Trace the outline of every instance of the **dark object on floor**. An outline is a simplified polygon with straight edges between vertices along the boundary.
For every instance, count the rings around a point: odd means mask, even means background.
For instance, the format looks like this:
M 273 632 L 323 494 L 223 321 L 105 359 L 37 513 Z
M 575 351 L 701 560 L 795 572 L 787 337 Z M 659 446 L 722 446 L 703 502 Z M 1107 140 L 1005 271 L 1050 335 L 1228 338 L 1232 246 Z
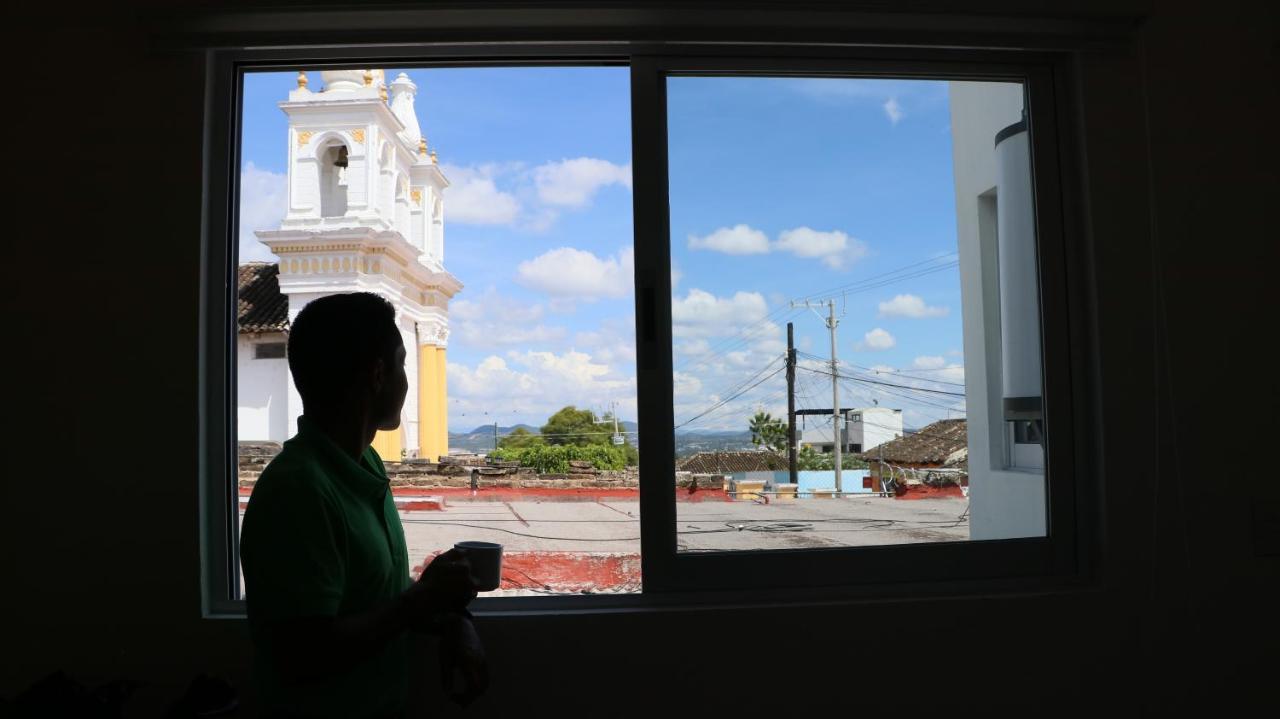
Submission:
M 125 680 L 116 680 L 106 683 L 94 690 L 75 680 L 62 671 L 57 671 L 39 680 L 4 707 L 6 716 L 11 716 L 17 719 L 53 717 L 81 717 L 85 719 L 119 719 L 122 715 L 122 708 L 138 686 L 136 682 Z
M 222 716 L 234 711 L 240 706 L 234 687 L 224 679 L 201 674 L 194 679 L 181 699 L 171 707 L 165 715 L 166 719 L 186 719 Z

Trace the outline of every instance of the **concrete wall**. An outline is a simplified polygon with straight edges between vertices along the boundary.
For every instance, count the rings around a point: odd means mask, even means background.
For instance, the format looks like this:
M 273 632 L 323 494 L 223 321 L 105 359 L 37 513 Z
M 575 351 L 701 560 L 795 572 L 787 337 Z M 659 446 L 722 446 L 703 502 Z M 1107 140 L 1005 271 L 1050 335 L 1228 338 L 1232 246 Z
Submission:
M 971 530 L 973 539 L 994 539 L 1045 535 L 1047 527 L 1044 472 L 1010 468 L 1003 412 L 999 261 L 991 212 L 983 203 L 995 194 L 998 172 L 994 141 L 996 133 L 1022 118 L 1023 86 L 1009 83 L 951 82 L 950 91 L 958 241 L 960 264 L 969 447 Z
M 286 359 L 255 359 L 254 345 L 260 342 L 285 342 L 288 338 L 283 334 L 274 334 L 252 339 L 240 334 L 237 339 L 237 434 L 239 440 L 282 442 L 290 436 L 292 420 L 288 413 L 288 393 L 291 380 Z
M 1090 714 L 1248 716 L 1274 705 L 1277 629 L 1275 517 L 1280 483 L 1241 481 L 1229 492 L 1201 492 L 1205 467 L 1245 478 L 1256 476 L 1246 458 L 1220 455 L 1223 446 L 1269 446 L 1270 416 L 1257 376 L 1231 370 L 1240 358 L 1221 347 L 1257 347 L 1260 309 L 1273 303 L 1276 136 L 1276 38 L 1273 6 L 1227 0 L 1201 6 L 1119 0 L 980 2 L 963 6 L 980 18 L 984 44 L 1006 24 L 990 14 L 1027 12 L 1031 28 L 1054 16 L 1081 19 L 1131 16 L 1132 46 L 1086 53 L 1075 62 L 1080 92 L 1067 111 L 1082 120 L 1090 222 L 1073 236 L 1090 258 L 1096 305 L 1079 320 L 1096 328 L 1080 428 L 1098 492 L 1077 499 L 1098 518 L 1089 574 L 1077 588 L 928 599 L 913 590 L 866 603 L 654 612 L 486 617 L 479 623 L 492 657 L 493 690 L 468 715 L 516 716 L 547 707 L 564 716 L 785 716 L 858 712 L 899 716 L 1078 716 Z M 0 290 L 5 316 L 8 438 L 3 458 L 7 513 L 0 525 L 0 608 L 7 619 L 0 658 L 0 693 L 8 696 L 57 668 L 90 683 L 124 675 L 149 683 L 141 697 L 179 689 L 199 671 L 227 676 L 247 693 L 250 653 L 243 621 L 201 619 L 196 487 L 198 308 L 203 68 L 199 55 L 165 56 L 143 37 L 133 12 L 103 3 L 73 12 L 61 5 L 24 4 L 13 8 L 11 41 L 44 81 L 23 80 L 23 100 L 9 108 L 13 122 L 69 141 L 12 143 L 10 161 L 27 175 L 5 253 L 11 272 Z M 621 22 L 628 37 L 662 31 L 706 38 L 731 22 L 747 25 L 725 35 L 770 38 L 810 23 L 809 37 L 858 39 L 868 26 L 818 12 L 771 20 L 752 4 L 725 15 L 694 13 L 685 6 L 649 6 L 622 19 L 578 8 L 540 23 L 608 28 Z M 706 667 L 732 667 L 757 657 L 803 658 L 805 666 L 931 667 L 925 680 L 868 692 L 733 688 Z M 536 23 L 522 11 L 502 10 L 482 22 L 512 22 L 504 37 L 523 36 Z M 145 427 L 148 461 L 106 462 L 136 440 Z M 454 37 L 466 20 L 428 20 L 424 37 Z M 136 204 L 147 187 L 146 221 L 101 222 Z M 425 700 L 440 702 L 431 666 L 420 672 Z M 1240 397 L 1234 422 L 1218 421 L 1223 396 Z M 95 467 L 49 480 L 49 458 L 62 466 Z M 936 1 L 912 5 L 915 14 L 961 7 Z M 75 112 L 51 111 L 66 104 L 68 82 L 75 82 Z M 49 291 L 52 271 L 75 292 Z M 141 353 L 119 348 L 155 347 L 159 331 L 166 351 Z M 931 28 L 963 28 L 973 14 Z M 76 188 L 65 184 L 67 167 L 76 167 Z

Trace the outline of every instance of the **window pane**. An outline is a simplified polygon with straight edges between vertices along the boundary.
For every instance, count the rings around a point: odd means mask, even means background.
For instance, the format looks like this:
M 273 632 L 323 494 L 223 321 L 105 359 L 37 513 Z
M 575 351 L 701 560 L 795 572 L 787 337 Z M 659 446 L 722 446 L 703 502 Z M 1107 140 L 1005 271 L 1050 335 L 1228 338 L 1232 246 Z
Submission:
M 640 588 L 630 156 L 629 70 L 625 68 L 436 68 L 250 73 L 244 83 L 238 286 L 237 424 L 241 507 L 245 506 L 264 468 L 296 432 L 302 405 L 283 349 L 301 307 L 327 294 L 375 291 L 395 305 L 409 386 L 398 429 L 379 433 L 372 444 L 385 463 L 415 572 L 434 555 L 464 540 L 499 542 L 506 550 L 500 595 L 631 591 Z
M 672 317 L 678 496 L 677 539 L 681 552 L 839 547 L 1044 535 L 1045 496 L 1039 314 L 1028 132 L 1021 84 L 869 79 L 698 76 L 667 78 L 673 298 Z M 789 429 L 794 428 L 795 474 L 789 456 Z

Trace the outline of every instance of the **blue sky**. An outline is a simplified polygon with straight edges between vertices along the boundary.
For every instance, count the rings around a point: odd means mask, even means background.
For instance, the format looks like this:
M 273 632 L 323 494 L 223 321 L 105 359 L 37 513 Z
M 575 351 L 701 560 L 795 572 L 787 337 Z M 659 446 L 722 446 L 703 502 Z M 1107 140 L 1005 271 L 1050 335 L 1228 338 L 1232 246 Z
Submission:
M 800 350 L 825 357 L 829 351 L 827 330 L 811 311 L 790 308 L 789 301 L 829 288 L 857 286 L 914 263 L 937 272 L 836 297 L 843 312 L 838 338 L 845 369 L 879 368 L 888 381 L 915 384 L 910 375 L 963 383 L 958 272 L 945 266 L 956 246 L 947 84 L 915 81 L 756 78 L 672 78 L 668 86 L 677 423 L 714 406 L 781 355 L 786 319 L 794 321 Z M 449 364 L 451 430 L 467 430 L 488 422 L 541 424 L 549 413 L 568 403 L 604 410 L 617 401 L 621 417 L 635 418 L 628 69 L 622 68 L 510 68 L 408 70 L 418 89 L 416 107 L 422 128 L 452 184 L 445 196 L 445 264 L 466 286 L 451 305 Z M 277 105 L 294 85 L 295 73 L 251 74 L 245 82 L 241 259 L 270 259 L 251 231 L 275 226 L 283 215 L 287 122 Z M 758 406 L 775 413 L 786 405 L 781 373 L 685 428 L 739 428 Z M 901 406 L 910 427 L 949 415 L 936 395 L 892 396 L 851 381 L 842 386 L 843 404 Z M 830 406 L 828 379 L 801 371 L 801 406 Z M 313 90 L 321 85 L 319 73 L 311 72 Z

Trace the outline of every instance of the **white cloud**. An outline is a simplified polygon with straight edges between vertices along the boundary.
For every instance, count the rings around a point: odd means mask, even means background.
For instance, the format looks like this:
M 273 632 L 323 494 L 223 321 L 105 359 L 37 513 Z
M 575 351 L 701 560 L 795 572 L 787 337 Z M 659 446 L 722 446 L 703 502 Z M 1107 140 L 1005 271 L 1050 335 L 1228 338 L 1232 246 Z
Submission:
M 767 303 L 760 293 L 739 291 L 731 297 L 718 297 L 706 291 L 693 288 L 682 298 L 674 298 L 672 305 L 673 335 L 679 337 L 713 337 L 739 334 L 746 328 L 759 322 L 768 314 Z M 776 335 L 777 327 L 773 322 L 752 330 L 751 335 L 769 336 Z M 772 330 L 766 325 L 773 325 Z
M 687 238 L 689 249 L 702 249 L 716 251 L 731 255 L 764 254 L 770 252 L 770 243 L 766 234 L 745 224 L 738 224 L 731 228 L 722 227 L 703 237 L 691 235 Z
M 921 297 L 910 294 L 900 294 L 889 300 L 878 304 L 879 316 L 884 317 L 900 317 L 917 319 L 948 316 L 949 308 L 942 306 L 928 306 Z
M 702 390 L 702 382 L 697 376 L 677 371 L 673 373 L 673 391 L 675 396 L 682 397 L 687 397 L 696 395 Z
M 276 261 L 275 255 L 255 237 L 254 230 L 278 229 L 287 211 L 287 175 L 257 168 L 251 161 L 243 167 L 240 180 L 239 249 L 239 261 Z
M 582 407 L 601 406 L 613 401 L 618 402 L 620 416 L 636 417 L 636 383 L 634 374 L 618 372 L 610 365 L 587 353 L 571 350 L 561 353 L 545 351 L 507 352 L 505 356 L 490 355 L 474 366 L 455 362 L 448 362 L 451 401 L 451 421 L 455 428 L 465 428 L 492 421 L 498 407 L 511 415 L 535 422 L 570 404 Z
M 787 252 L 801 258 L 818 259 L 832 269 L 843 270 L 868 254 L 868 247 L 865 243 L 840 230 L 820 231 L 804 226 L 785 230 L 780 233 L 776 241 L 771 242 L 765 233 L 746 224 L 738 224 L 731 227 L 721 227 L 705 236 L 688 235 L 688 248 L 696 250 L 709 250 L 731 255 L 767 254 L 771 252 Z
M 514 344 L 529 345 L 557 343 L 563 340 L 566 335 L 565 327 L 549 326 L 542 322 L 545 312 L 541 304 L 524 301 L 498 293 L 494 288 L 490 287 L 483 293 L 471 299 L 457 299 L 449 304 L 455 334 L 454 341 L 461 346 L 472 348 L 488 348 Z
M 574 338 L 575 348 L 588 351 L 599 361 L 613 365 L 634 367 L 636 355 L 634 315 L 603 319 L 596 329 L 577 332 Z
M 946 360 L 940 356 L 917 356 L 912 363 L 912 368 L 917 369 L 939 369 L 946 366 Z
M 549 251 L 531 260 L 521 262 L 517 267 L 516 279 L 519 284 L 560 298 L 575 298 L 591 301 L 602 298 L 618 298 L 630 295 L 633 282 L 633 251 L 627 247 L 616 255 L 602 258 L 590 252 L 569 247 L 561 247 Z
M 896 345 L 896 339 L 887 331 L 882 328 L 877 327 L 867 332 L 862 341 L 855 344 L 855 348 L 859 351 L 882 351 L 890 349 Z
M 833 269 L 839 270 L 844 269 L 858 260 L 866 256 L 868 249 L 865 243 L 839 230 L 827 231 L 818 231 L 805 226 L 782 231 L 773 249 L 791 253 L 802 258 L 820 258 L 822 262 Z
M 892 124 L 895 125 L 903 118 L 904 114 L 896 98 L 891 96 L 883 105 L 884 112 Z
M 473 167 L 443 166 L 443 170 L 451 183 L 444 195 L 446 218 L 447 222 L 483 225 L 512 225 L 521 213 L 521 203 L 513 194 L 498 189 L 496 178 L 505 174 L 517 166 L 487 164 Z
M 631 165 L 617 165 L 608 161 L 596 158 L 581 157 L 543 164 L 534 169 L 533 176 L 539 199 L 548 205 L 578 208 L 583 207 L 591 201 L 598 190 L 609 185 L 618 184 L 631 188 Z

